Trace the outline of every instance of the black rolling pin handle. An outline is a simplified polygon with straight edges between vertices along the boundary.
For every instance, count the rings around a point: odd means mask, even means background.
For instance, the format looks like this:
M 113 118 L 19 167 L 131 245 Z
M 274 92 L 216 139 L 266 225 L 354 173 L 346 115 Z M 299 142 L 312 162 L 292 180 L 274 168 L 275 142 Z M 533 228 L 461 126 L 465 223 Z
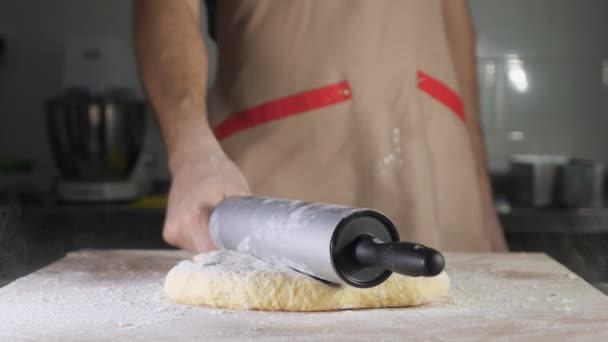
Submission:
M 355 242 L 354 255 L 356 261 L 365 266 L 381 267 L 396 273 L 409 276 L 423 276 L 428 277 L 435 276 L 441 273 L 445 266 L 445 259 L 441 253 L 431 248 L 418 244 L 406 242 L 383 242 L 375 240 L 371 235 L 364 235 Z

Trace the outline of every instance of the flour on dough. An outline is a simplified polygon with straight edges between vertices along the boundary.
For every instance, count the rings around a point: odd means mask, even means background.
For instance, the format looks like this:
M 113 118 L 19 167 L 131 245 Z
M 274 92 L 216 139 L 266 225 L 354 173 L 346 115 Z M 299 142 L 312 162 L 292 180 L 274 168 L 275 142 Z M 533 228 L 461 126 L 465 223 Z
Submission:
M 386 281 L 378 286 L 366 289 L 360 289 L 348 286 L 332 287 L 310 277 L 284 267 L 270 264 L 248 255 L 230 251 L 214 251 L 196 256 L 191 260 L 183 261 L 174 267 L 168 274 L 165 281 L 165 292 L 174 302 L 191 305 L 202 305 L 220 308 L 265 310 L 272 311 L 321 311 L 347 309 L 400 307 L 424 304 L 448 292 L 450 282 L 446 272 L 431 278 L 402 276 L 394 274 Z

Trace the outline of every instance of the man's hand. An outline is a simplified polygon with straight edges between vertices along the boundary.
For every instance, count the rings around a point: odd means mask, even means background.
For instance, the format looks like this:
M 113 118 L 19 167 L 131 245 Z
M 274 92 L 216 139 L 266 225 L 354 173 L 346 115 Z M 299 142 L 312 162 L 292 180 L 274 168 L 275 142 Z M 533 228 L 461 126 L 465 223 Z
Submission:
M 169 244 L 195 252 L 205 252 L 215 249 L 210 239 L 208 223 L 211 212 L 220 201 L 227 197 L 235 195 L 249 195 L 250 191 L 247 182 L 239 169 L 225 155 L 219 146 L 193 159 L 181 161 L 178 165 L 172 168 L 173 179 L 169 197 L 168 209 L 163 231 L 163 237 Z

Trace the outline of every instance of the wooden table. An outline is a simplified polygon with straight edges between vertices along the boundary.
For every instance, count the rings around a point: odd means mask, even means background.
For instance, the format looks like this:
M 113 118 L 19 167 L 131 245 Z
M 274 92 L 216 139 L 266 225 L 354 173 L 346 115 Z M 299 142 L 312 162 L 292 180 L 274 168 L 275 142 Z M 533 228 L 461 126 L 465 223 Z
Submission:
M 379 341 L 428 340 L 525 340 L 542 341 L 575 340 L 608 341 L 608 298 L 561 265 L 543 254 L 447 254 L 448 270 L 452 279 L 452 289 L 448 296 L 426 306 L 411 308 L 349 311 L 322 313 L 290 313 L 222 310 L 173 304 L 163 295 L 162 286 L 166 272 L 181 259 L 189 257 L 186 253 L 174 251 L 146 251 L 124 250 L 102 251 L 91 250 L 72 253 L 58 262 L 14 282 L 0 289 L 0 340 L 129 340 L 201 340 L 212 341 L 257 339 L 270 340 L 315 340 L 340 341 L 365 340 Z

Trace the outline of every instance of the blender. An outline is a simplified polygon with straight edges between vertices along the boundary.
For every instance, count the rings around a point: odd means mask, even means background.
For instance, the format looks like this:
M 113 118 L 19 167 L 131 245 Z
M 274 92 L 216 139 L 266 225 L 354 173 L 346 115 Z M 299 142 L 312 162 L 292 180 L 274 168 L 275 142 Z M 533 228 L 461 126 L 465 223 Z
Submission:
M 129 45 L 117 39 L 109 38 L 94 39 L 90 38 L 82 38 L 71 41 L 66 52 L 62 92 L 48 100 L 45 105 L 49 142 L 54 159 L 59 170 L 59 177 L 55 187 L 56 196 L 60 201 L 79 202 L 117 202 L 133 200 L 140 195 L 139 184 L 132 175 L 139 158 L 144 140 L 146 117 L 146 103 L 138 94 L 139 85 L 137 79 L 135 63 Z

